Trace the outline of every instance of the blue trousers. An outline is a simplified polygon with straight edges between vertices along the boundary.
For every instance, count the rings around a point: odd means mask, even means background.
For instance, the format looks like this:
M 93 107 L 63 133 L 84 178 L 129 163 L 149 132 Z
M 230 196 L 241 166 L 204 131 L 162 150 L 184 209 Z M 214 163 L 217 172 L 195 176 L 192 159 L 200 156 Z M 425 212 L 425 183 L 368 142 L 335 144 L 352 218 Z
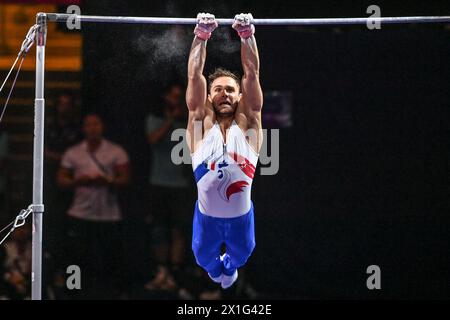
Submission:
M 222 273 L 229 276 L 233 275 L 236 269 L 244 265 L 251 254 L 255 246 L 254 217 L 253 203 L 249 211 L 244 215 L 233 218 L 219 218 L 206 215 L 200 212 L 197 201 L 195 207 L 193 225 L 192 247 L 197 263 L 213 277 L 219 277 Z M 226 248 L 226 253 L 222 262 L 220 258 L 221 248 L 224 243 Z

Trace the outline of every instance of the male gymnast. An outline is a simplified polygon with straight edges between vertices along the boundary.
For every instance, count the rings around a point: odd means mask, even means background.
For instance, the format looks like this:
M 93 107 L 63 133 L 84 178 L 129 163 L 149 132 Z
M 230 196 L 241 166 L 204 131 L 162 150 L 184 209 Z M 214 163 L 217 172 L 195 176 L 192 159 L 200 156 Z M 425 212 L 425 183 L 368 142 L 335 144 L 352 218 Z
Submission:
M 201 12 L 197 17 L 198 22 L 194 30 L 195 35 L 191 49 L 188 64 L 188 83 L 186 98 L 189 115 L 187 130 L 187 142 L 190 148 L 194 174 L 198 191 L 198 198 L 194 209 L 192 248 L 197 262 L 208 274 L 213 281 L 220 284 L 225 289 L 231 287 L 238 277 L 238 268 L 244 265 L 255 247 L 254 216 L 253 204 L 251 200 L 251 187 L 262 142 L 262 132 L 261 113 L 263 102 L 263 96 L 259 79 L 259 56 L 254 34 L 255 30 L 251 14 L 240 14 L 235 16 L 233 27 L 241 38 L 241 56 L 243 71 L 242 79 L 230 71 L 220 68 L 210 75 L 208 81 L 203 75 L 207 42 L 218 23 L 213 15 Z

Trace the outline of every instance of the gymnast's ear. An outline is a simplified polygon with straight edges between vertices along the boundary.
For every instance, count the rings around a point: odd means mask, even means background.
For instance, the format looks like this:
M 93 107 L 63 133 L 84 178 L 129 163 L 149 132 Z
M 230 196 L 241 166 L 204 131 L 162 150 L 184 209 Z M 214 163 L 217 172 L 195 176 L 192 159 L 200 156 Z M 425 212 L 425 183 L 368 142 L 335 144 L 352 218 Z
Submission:
M 208 93 L 207 99 L 212 105 L 212 98 L 210 94 Z

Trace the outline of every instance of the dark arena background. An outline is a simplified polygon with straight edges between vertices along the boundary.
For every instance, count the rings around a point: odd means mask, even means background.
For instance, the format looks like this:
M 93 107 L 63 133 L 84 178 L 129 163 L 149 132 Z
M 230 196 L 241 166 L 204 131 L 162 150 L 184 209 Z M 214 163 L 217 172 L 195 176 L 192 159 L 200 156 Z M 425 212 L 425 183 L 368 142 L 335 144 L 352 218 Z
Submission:
M 108 249 L 92 243 L 91 257 L 100 256 L 102 250 L 114 251 L 118 258 L 114 265 L 104 265 L 103 274 L 114 275 L 113 281 L 82 268 L 82 290 L 66 288 L 69 265 L 83 265 L 84 258 L 71 251 L 72 242 L 67 214 L 73 195 L 56 184 L 56 164 L 46 157 L 44 192 L 45 206 L 44 222 L 43 299 L 448 299 L 450 295 L 450 186 L 449 182 L 450 110 L 450 24 L 416 24 L 382 25 L 381 30 L 369 30 L 364 26 L 255 26 L 261 63 L 260 78 L 265 97 L 263 127 L 279 130 L 279 153 L 268 145 L 272 164 L 259 164 L 252 189 L 255 212 L 256 248 L 246 265 L 242 268 L 236 285 L 226 291 L 212 283 L 196 263 L 190 248 L 192 215 L 196 190 L 193 178 L 186 194 L 162 197 L 149 183 L 154 149 L 146 135 L 146 118 L 149 113 L 162 115 L 163 91 L 178 83 L 184 90 L 187 83 L 187 63 L 194 26 L 99 24 L 83 23 L 80 31 L 67 30 L 65 24 L 49 23 L 48 48 L 46 76 L 47 122 L 50 126 L 60 95 L 70 96 L 77 119 L 95 111 L 105 122 L 105 137 L 123 147 L 130 158 L 131 183 L 118 194 L 123 217 L 120 230 Z M 83 15 L 194 17 L 200 12 L 209 12 L 220 18 L 232 18 L 235 14 L 251 12 L 255 18 L 367 17 L 367 6 L 374 4 L 380 6 L 382 16 L 415 16 L 450 15 L 449 1 L 292 1 L 198 1 L 194 3 L 169 1 L 96 1 L 78 1 Z M 0 133 L 8 136 L 8 147 L 0 155 L 2 181 L 0 214 L 1 228 L 31 203 L 34 78 L 34 47 L 29 55 L 0 127 Z M 3 81 L 37 12 L 65 12 L 71 1 L 0 1 L 0 74 Z M 217 28 L 208 42 L 205 75 L 219 66 L 242 73 L 239 38 L 229 25 Z M 181 261 L 174 270 L 172 263 L 159 261 L 158 251 L 165 246 L 170 246 L 170 224 L 161 230 L 155 222 L 171 201 L 179 200 L 189 226 L 182 231 L 186 239 Z M 0 246 L 0 295 L 5 299 L 25 299 L 30 297 L 29 268 L 21 268 L 23 288 L 5 280 L 4 274 L 10 274 L 7 245 Z M 368 290 L 368 266 L 378 266 L 381 274 L 381 289 Z M 8 239 L 29 245 L 31 232 Z M 260 175 L 260 168 L 279 166 L 275 175 Z M 10 81 L 0 97 L 2 107 L 10 87 Z M 23 229 L 31 228 L 31 215 Z

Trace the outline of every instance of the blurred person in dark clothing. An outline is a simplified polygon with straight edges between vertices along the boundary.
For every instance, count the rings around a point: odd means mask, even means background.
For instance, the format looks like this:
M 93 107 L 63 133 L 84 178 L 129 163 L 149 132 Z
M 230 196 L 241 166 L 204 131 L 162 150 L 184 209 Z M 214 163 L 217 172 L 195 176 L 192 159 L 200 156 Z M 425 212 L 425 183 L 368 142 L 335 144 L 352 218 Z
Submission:
M 68 149 L 63 155 L 58 173 L 58 183 L 61 187 L 74 189 L 74 196 L 72 204 L 67 212 L 69 217 L 68 224 L 68 245 L 71 256 L 70 264 L 75 264 L 80 266 L 85 284 L 85 288 L 95 284 L 103 285 L 102 288 L 90 288 L 103 290 L 106 285 L 108 289 L 120 288 L 123 275 L 123 242 L 121 228 L 122 214 L 118 201 L 117 193 L 129 184 L 129 160 L 126 151 L 120 146 L 108 140 L 103 137 L 104 127 L 103 121 L 98 115 L 90 114 L 84 118 L 83 129 L 85 140 Z
M 49 120 L 46 127 L 45 148 L 45 157 L 48 163 L 56 168 L 55 173 L 62 158 L 62 156 L 66 149 L 82 139 L 80 129 L 80 125 L 76 110 L 73 96 L 67 93 L 62 93 L 57 97 L 54 109 L 54 115 Z
M 3 249 L 3 259 L 0 259 L 1 267 L 3 271 L 1 274 L 3 284 L 2 289 L 7 298 L 15 300 L 30 299 L 30 291 L 31 285 L 30 281 L 31 277 L 31 260 L 32 256 L 31 237 L 31 232 L 29 224 L 16 229 L 9 240 L 4 244 Z
M 57 268 L 65 268 L 63 256 L 63 248 L 60 241 L 63 237 L 65 226 L 65 218 L 63 213 L 67 208 L 70 203 L 71 193 L 58 187 L 56 183 L 56 176 L 62 156 L 66 149 L 78 142 L 82 139 L 79 120 L 75 104 L 74 97 L 68 93 L 60 93 L 56 99 L 54 108 L 47 121 L 45 132 L 45 145 L 44 152 L 45 158 L 44 193 L 46 208 L 46 222 L 44 225 L 44 250 L 54 258 L 53 261 L 61 263 L 61 266 L 54 266 Z
M 8 155 L 9 146 L 8 139 L 8 135 L 4 128 L 3 124 L 0 127 L 0 211 L 5 213 L 6 209 L 6 192 L 7 172 L 6 168 Z
M 9 294 L 8 285 L 5 279 L 4 280 L 4 276 L 0 276 L 0 300 L 8 300 L 9 298 Z M 5 275 L 6 272 L 4 264 L 5 264 L 6 254 L 4 246 L 0 246 L 0 275 Z
M 155 278 L 148 286 L 153 287 L 168 287 L 173 282 L 172 273 L 177 273 L 183 265 L 186 255 L 186 241 L 190 233 L 191 223 L 190 202 L 193 198 L 189 168 L 183 165 L 175 165 L 171 158 L 172 149 L 179 141 L 170 141 L 173 130 L 186 127 L 186 106 L 182 103 L 184 88 L 178 84 L 172 84 L 165 89 L 162 96 L 163 107 L 157 110 L 162 110 L 162 115 L 150 113 L 146 119 L 146 129 L 147 139 L 152 151 L 152 159 L 150 175 L 150 219 L 152 227 L 152 241 L 154 257 L 158 265 Z

